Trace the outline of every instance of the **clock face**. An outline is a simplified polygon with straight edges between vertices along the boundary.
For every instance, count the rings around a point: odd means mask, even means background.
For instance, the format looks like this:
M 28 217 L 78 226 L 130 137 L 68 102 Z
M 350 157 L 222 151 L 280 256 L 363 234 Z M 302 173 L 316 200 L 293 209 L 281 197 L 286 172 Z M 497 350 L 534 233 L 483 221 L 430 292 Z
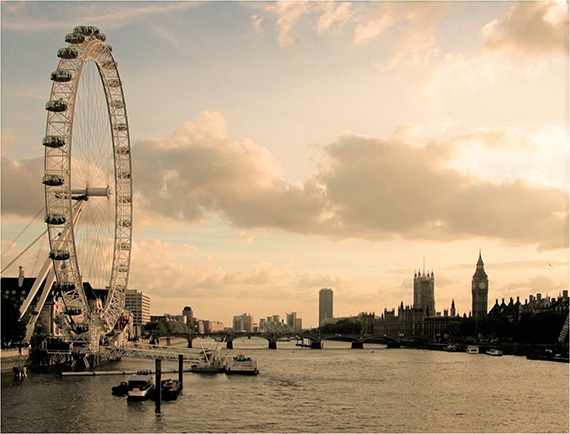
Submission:
M 479 288 L 482 289 L 484 289 L 486 286 L 485 282 L 480 282 L 479 284 Z

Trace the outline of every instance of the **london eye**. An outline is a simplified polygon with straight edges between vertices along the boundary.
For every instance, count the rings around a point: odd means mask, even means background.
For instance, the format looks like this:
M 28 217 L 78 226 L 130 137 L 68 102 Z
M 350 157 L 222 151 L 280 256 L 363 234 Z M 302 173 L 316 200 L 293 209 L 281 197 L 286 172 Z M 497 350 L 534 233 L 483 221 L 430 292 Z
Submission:
M 46 133 L 43 142 L 45 150 L 43 183 L 45 190 L 45 219 L 49 240 L 49 256 L 53 265 L 52 292 L 64 305 L 59 324 L 67 341 L 81 343 L 96 351 L 101 335 L 111 332 L 123 310 L 130 267 L 132 232 L 132 173 L 129 130 L 123 87 L 111 46 L 106 43 L 106 36 L 95 26 L 78 26 L 64 38 L 69 45 L 58 50 L 59 64 L 51 75 L 52 85 L 49 100 L 45 106 L 47 113 Z

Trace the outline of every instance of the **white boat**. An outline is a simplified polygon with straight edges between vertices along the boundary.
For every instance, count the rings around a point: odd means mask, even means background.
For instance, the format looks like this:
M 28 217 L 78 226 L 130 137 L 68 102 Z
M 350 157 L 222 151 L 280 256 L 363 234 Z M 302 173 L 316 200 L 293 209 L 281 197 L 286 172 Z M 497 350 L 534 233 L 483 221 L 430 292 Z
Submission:
M 129 400 L 145 400 L 149 398 L 155 387 L 154 383 L 154 379 L 150 370 L 145 370 L 143 371 L 137 371 L 137 373 L 129 378 L 127 385 L 127 394 Z
M 468 345 L 467 348 L 466 352 L 470 354 L 479 354 L 479 347 L 476 345 Z
M 486 352 L 487 355 L 496 356 L 502 356 L 502 351 L 498 349 L 496 349 L 490 348 L 492 349 L 488 349 Z
M 255 375 L 259 373 L 257 365 L 257 362 L 249 357 L 244 356 L 243 354 L 239 354 L 239 355 L 227 358 L 225 366 L 225 373 L 229 375 L 238 374 Z
M 224 372 L 226 359 L 227 356 L 221 352 L 221 344 L 225 341 L 220 341 L 213 350 L 205 350 L 201 343 L 200 344 L 202 348 L 202 354 L 200 358 L 195 362 L 191 365 L 191 371 L 201 373 L 219 373 Z

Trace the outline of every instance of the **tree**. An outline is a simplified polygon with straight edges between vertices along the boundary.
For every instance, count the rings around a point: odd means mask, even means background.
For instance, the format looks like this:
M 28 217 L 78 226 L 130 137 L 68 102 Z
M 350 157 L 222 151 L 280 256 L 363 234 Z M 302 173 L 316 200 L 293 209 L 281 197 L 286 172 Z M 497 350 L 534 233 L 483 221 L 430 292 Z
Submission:
M 19 320 L 19 309 L 12 301 L 6 299 L 2 300 L 1 313 L 2 317 L 1 322 L 1 326 L 2 336 L 1 341 L 4 348 L 21 342 L 25 335 L 26 327 L 24 323 Z

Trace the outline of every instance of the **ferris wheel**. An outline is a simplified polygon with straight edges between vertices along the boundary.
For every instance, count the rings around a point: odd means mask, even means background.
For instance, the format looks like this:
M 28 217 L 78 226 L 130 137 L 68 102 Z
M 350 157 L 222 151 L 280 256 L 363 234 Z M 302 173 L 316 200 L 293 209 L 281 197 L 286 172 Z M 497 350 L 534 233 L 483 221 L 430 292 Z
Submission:
M 45 155 L 43 183 L 45 187 L 45 218 L 49 240 L 50 256 L 54 271 L 52 292 L 63 304 L 60 326 L 66 339 L 97 347 L 100 336 L 112 330 L 123 310 L 130 267 L 132 232 L 132 173 L 129 132 L 124 94 L 117 66 L 112 54 L 112 47 L 106 43 L 106 36 L 95 26 L 78 26 L 64 38 L 69 45 L 58 50 L 59 64 L 50 77 L 53 82 L 49 100 L 46 104 L 47 115 L 46 134 L 43 140 Z

